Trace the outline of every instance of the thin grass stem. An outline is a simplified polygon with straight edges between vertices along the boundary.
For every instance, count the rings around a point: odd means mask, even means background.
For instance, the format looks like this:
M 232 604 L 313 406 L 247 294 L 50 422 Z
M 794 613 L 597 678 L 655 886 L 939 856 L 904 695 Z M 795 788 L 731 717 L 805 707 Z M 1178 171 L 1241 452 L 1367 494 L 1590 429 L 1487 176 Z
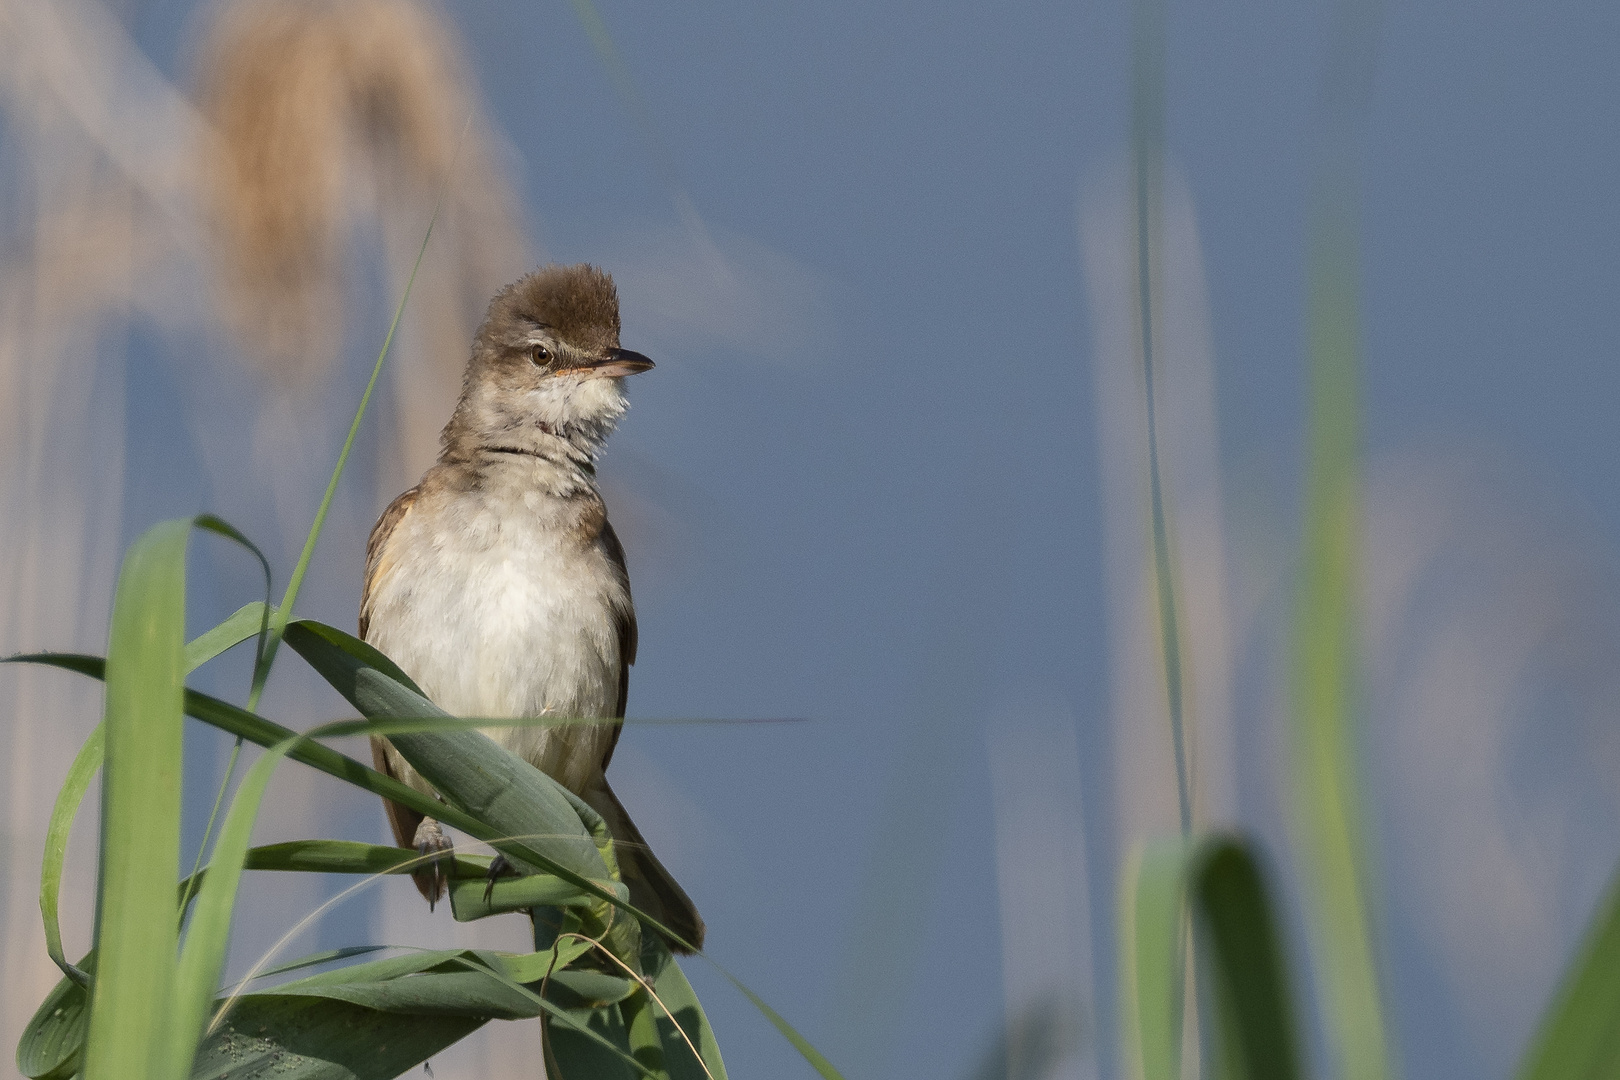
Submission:
M 262 661 L 256 670 L 247 710 L 254 713 L 278 649 L 360 427 L 381 374 L 384 364 L 411 293 L 455 170 L 472 116 L 469 112 L 441 187 L 420 248 L 352 422 L 281 603 L 273 612 Z
M 1179 821 L 1183 837 L 1190 836 L 1192 823 L 1191 793 L 1184 727 L 1184 682 L 1177 609 L 1160 459 L 1156 397 L 1154 280 L 1157 270 L 1154 209 L 1161 192 L 1163 112 L 1163 0 L 1138 0 L 1136 7 L 1136 37 L 1133 68 L 1133 157 L 1139 341 L 1145 397 L 1154 574 L 1167 698 L 1177 782 Z

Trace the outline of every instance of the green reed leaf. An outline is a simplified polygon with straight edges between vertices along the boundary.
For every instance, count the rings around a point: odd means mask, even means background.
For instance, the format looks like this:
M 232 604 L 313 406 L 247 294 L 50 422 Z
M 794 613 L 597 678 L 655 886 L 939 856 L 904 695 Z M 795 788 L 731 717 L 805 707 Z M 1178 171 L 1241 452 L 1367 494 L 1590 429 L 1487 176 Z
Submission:
M 417 1066 L 483 1026 L 485 1019 L 461 1015 L 427 1015 L 392 1013 L 318 997 L 257 995 L 244 997 L 202 1043 L 193 1066 L 192 1080 L 233 1080 L 246 1076 L 272 1076 L 280 1080 L 390 1080 Z
M 19 1041 L 16 1057 L 19 1072 L 32 1080 L 65 1080 L 81 1071 L 84 1041 L 88 1026 L 90 993 L 87 987 L 65 976 L 46 997 L 26 1027 Z M 73 967 L 82 972 L 93 973 L 95 955 L 92 951 Z
M 732 974 L 717 964 L 717 968 L 725 978 L 755 1006 L 778 1031 L 825 1080 L 843 1080 L 842 1076 L 822 1054 L 774 1009 Z
M 1331 1055 L 1343 1080 L 1382 1080 L 1390 1073 L 1383 1003 L 1373 943 L 1372 864 L 1365 835 L 1357 724 L 1361 515 L 1360 434 L 1359 171 L 1363 130 L 1369 113 L 1379 8 L 1377 0 L 1339 0 L 1331 6 L 1308 228 L 1306 333 L 1309 385 L 1308 449 L 1300 574 L 1294 623 L 1292 783 L 1313 959 Z
M 1125 880 L 1121 943 L 1126 1052 L 1135 1076 L 1156 1080 L 1179 1078 L 1182 1031 L 1178 1014 L 1182 1007 L 1190 912 L 1199 966 L 1212 1008 L 1207 1025 L 1212 1059 L 1205 1063 L 1209 1074 L 1225 1080 L 1293 1080 L 1300 1076 L 1300 1057 L 1286 967 L 1263 875 L 1250 845 L 1242 837 L 1216 834 L 1189 842 L 1178 839 L 1147 844 L 1133 859 Z
M 186 645 L 184 652 L 184 666 L 188 673 L 195 670 L 203 664 L 234 647 L 267 631 L 270 608 L 265 602 L 255 601 L 239 609 L 221 623 L 201 634 Z
M 1259 860 L 1243 838 L 1216 835 L 1203 842 L 1191 878 L 1191 892 L 1205 954 L 1211 959 L 1203 966 L 1211 982 L 1216 1009 L 1214 1040 L 1219 1075 L 1233 1080 L 1291 1080 L 1302 1075 L 1300 1051 L 1285 958 Z
M 1165 497 L 1158 425 L 1158 384 L 1162 365 L 1158 295 L 1162 257 L 1161 233 L 1164 144 L 1164 0 L 1136 0 L 1133 6 L 1132 121 L 1132 157 L 1137 309 L 1137 338 L 1145 405 L 1151 547 L 1160 643 L 1177 786 L 1179 820 L 1184 838 L 1192 829 L 1191 774 L 1185 728 L 1183 657 L 1170 537 L 1170 507 Z
M 1537 1031 L 1515 1074 L 1517 1080 L 1565 1080 L 1620 1076 L 1620 973 L 1620 874 L 1616 875 L 1562 978 L 1561 985 L 1547 1007 Z
M 548 1010 L 548 1048 L 559 1075 L 566 1080 L 577 1078 L 592 1080 L 633 1080 L 640 1075 L 653 1080 L 665 1080 L 634 1055 L 629 1039 L 629 1034 L 620 1006 L 615 1004 L 608 1008 Z
M 1120 946 L 1122 1013 L 1125 1047 L 1133 1075 L 1144 1080 L 1178 1080 L 1181 1074 L 1182 1029 L 1186 949 L 1185 882 L 1192 842 L 1177 839 L 1151 842 L 1133 854 L 1125 874 L 1120 904 Z
M 176 946 L 173 883 L 179 877 L 185 575 L 185 554 L 193 522 L 179 520 L 160 523 L 141 536 L 126 555 L 116 589 L 106 665 L 105 758 L 96 929 L 98 960 L 83 1072 L 91 1080 L 113 1076 L 172 1077 L 164 1047 L 173 984 Z
M 296 744 L 287 756 L 346 782 L 429 815 L 476 838 L 509 848 L 523 845 L 525 841 L 503 838 L 487 825 L 455 807 L 446 805 L 319 743 L 305 741 Z M 296 733 L 241 708 L 189 689 L 185 692 L 185 714 L 263 746 L 272 747 Z M 808 1040 L 737 977 L 716 964 L 717 969 L 743 994 L 821 1075 L 829 1080 L 842 1080 L 842 1076 Z M 599 883 L 583 878 L 531 848 L 523 856 L 524 860 L 609 903 L 672 940 L 680 940 L 673 933 Z M 326 733 L 334 736 L 367 732 L 388 734 L 396 730 L 451 730 L 473 726 L 479 721 L 413 717 L 410 721 L 361 723 L 327 726 Z M 104 678 L 105 660 L 80 654 L 41 653 L 8 658 L 15 662 L 31 662 L 73 671 L 95 678 Z
M 671 1080 L 727 1080 L 727 1073 L 710 1023 L 695 993 L 676 959 L 662 940 L 654 935 L 648 935 L 643 953 L 643 967 L 662 1006 L 649 1001 L 661 1044 L 664 1068 Z M 637 1038 L 637 1026 L 632 1020 L 631 1030 L 633 1048 Z
M 391 946 L 381 945 L 364 945 L 338 948 L 307 955 L 288 962 L 256 970 L 250 975 L 250 980 L 260 980 L 302 969 L 332 963 L 353 957 L 387 950 Z
M 48 824 L 41 877 L 40 904 L 48 954 L 65 975 L 82 986 L 89 986 L 89 974 L 67 961 L 63 950 L 59 920 L 59 897 L 67 843 L 74 820 L 91 783 L 102 764 L 105 752 L 104 724 L 98 724 L 77 754 L 58 794 Z
M 229 948 L 230 927 L 239 881 L 259 807 L 273 769 L 293 746 L 293 740 L 285 740 L 255 762 L 236 791 L 214 850 L 210 867 L 197 891 L 195 908 L 178 964 L 169 1033 L 170 1060 L 186 1062 L 187 1070 L 198 1047 Z

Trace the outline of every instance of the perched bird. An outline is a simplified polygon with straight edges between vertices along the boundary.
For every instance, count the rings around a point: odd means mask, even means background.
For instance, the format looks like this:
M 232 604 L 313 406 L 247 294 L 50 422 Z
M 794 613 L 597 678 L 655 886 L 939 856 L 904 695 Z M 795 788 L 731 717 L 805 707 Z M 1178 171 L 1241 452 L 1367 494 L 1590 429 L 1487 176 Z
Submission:
M 601 814 L 612 834 L 630 900 L 698 947 L 705 927 L 692 902 L 648 847 L 604 777 L 625 716 L 629 669 L 637 653 L 637 627 L 622 546 L 610 523 L 595 478 L 594 457 L 626 408 L 621 379 L 655 366 L 644 355 L 621 349 L 618 298 L 611 276 L 589 265 L 543 267 L 497 293 L 476 335 L 460 398 L 442 434 L 439 461 L 384 511 L 369 538 L 359 635 L 394 660 L 440 708 L 460 716 L 602 718 L 605 723 L 491 728 L 485 733 L 568 788 Z M 449 848 L 438 822 L 390 801 L 384 804 L 398 844 L 429 854 Z M 434 792 L 386 739 L 371 739 L 377 769 L 430 795 Z M 444 882 L 434 863 L 416 873 L 416 883 L 431 903 L 443 895 Z

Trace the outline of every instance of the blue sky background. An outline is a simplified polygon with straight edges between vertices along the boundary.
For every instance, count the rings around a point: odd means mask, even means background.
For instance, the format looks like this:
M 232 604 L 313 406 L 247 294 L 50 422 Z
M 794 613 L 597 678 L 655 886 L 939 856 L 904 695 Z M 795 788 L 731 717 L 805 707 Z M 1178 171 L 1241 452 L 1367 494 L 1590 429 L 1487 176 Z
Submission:
M 632 728 L 621 770 L 656 790 L 642 828 L 679 872 L 708 918 L 713 952 L 857 1076 L 963 1076 L 1001 1017 L 998 923 L 984 731 L 990 717 L 1038 696 L 1062 702 L 1078 731 L 1099 971 L 1111 971 L 1107 916 L 1119 854 L 1112 840 L 1101 524 L 1088 317 L 1075 228 L 1081 185 L 1118 162 L 1128 136 L 1129 10 L 1124 3 L 734 5 L 603 0 L 600 8 L 684 189 L 745 282 L 741 297 L 670 316 L 691 247 L 655 160 L 567 4 L 447 4 L 495 124 L 511 144 L 535 238 L 547 259 L 599 262 L 621 278 L 626 346 L 653 354 L 659 369 L 632 384 L 633 408 L 604 458 L 603 481 L 643 518 L 622 526 L 641 620 L 631 715 L 809 717 L 801 726 Z M 1385 5 L 1365 154 L 1363 261 L 1367 448 L 1372 458 L 1445 449 L 1521 500 L 1537 499 L 1550 530 L 1588 535 L 1604 568 L 1620 535 L 1617 288 L 1620 7 L 1597 2 L 1410 1 Z M 1197 208 L 1210 298 L 1222 459 L 1232 496 L 1286 542 L 1301 476 L 1305 204 L 1326 28 L 1323 4 L 1171 3 L 1168 9 L 1168 148 Z M 235 502 L 255 533 L 252 494 L 211 492 L 186 428 L 178 368 L 138 335 L 130 360 L 125 535 L 169 515 Z M 1512 1052 L 1474 1044 L 1398 902 L 1386 927 L 1401 1053 L 1409 1076 L 1505 1075 Z M 350 497 L 318 559 L 305 611 L 345 627 L 353 621 L 375 451 L 362 451 Z M 809 1075 L 788 1046 L 716 976 L 694 971 L 735 1076 Z M 122 9 L 140 45 L 176 81 L 189 81 L 191 3 L 132 0 Z M 883 872 L 912 887 L 890 898 L 897 923 L 921 919 L 920 943 L 849 956 L 850 925 Z M 374 282 L 332 399 L 354 401 L 388 312 Z M 886 1047 L 842 1012 L 855 971 L 873 979 L 885 963 L 881 1014 L 902 1025 Z M 196 593 L 200 619 L 233 608 L 252 579 L 224 565 Z M 1582 851 L 1593 865 L 1612 866 L 1620 831 L 1605 823 Z M 364 913 L 334 919 L 329 945 L 364 929 Z M 1244 784 L 1274 781 L 1257 763 Z M 372 840 L 379 815 L 353 826 Z

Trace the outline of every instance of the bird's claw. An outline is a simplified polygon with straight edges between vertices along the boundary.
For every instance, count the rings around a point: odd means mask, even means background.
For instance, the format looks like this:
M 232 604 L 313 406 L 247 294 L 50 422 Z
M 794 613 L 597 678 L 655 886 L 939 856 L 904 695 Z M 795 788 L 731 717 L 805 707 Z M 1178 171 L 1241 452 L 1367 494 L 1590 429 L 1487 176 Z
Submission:
M 497 853 L 489 866 L 486 876 L 486 886 L 484 894 L 484 899 L 486 906 L 490 903 L 494 885 L 500 876 L 518 876 L 519 873 L 501 853 Z
M 413 871 L 413 878 L 430 903 L 430 912 L 434 910 L 436 903 L 445 893 L 448 877 L 445 867 L 445 861 L 453 850 L 453 842 L 445 836 L 438 822 L 425 817 L 415 832 L 414 841 L 416 849 L 425 862 Z

